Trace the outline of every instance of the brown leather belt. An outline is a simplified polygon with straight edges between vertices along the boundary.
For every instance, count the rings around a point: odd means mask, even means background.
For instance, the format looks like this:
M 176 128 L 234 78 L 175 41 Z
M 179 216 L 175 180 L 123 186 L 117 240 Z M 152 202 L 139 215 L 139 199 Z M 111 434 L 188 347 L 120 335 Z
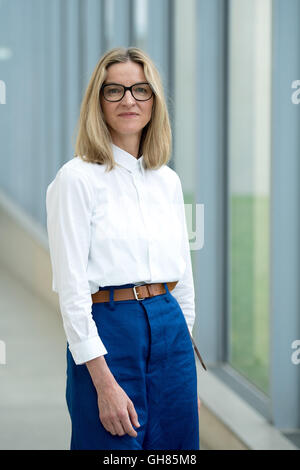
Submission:
M 132 287 L 128 288 L 118 289 L 114 289 L 114 301 L 123 300 L 142 300 L 145 298 L 152 297 L 166 293 L 165 287 L 163 283 L 153 283 L 151 284 L 145 284 Z M 101 290 L 91 295 L 92 297 L 93 303 L 98 302 L 110 302 L 110 294 L 109 290 Z M 178 281 L 173 282 L 168 282 L 167 285 L 170 291 L 174 289 Z
M 143 300 L 146 298 L 167 293 L 165 287 L 163 283 L 153 283 L 151 284 L 137 285 L 133 287 L 120 289 L 114 289 L 114 301 L 123 300 Z M 93 303 L 104 302 L 110 302 L 110 290 L 100 290 L 99 291 L 91 295 Z M 198 349 L 189 330 L 192 343 L 196 353 L 204 369 L 207 370 Z M 179 281 L 169 282 L 166 283 L 170 292 L 173 290 L 178 282 Z

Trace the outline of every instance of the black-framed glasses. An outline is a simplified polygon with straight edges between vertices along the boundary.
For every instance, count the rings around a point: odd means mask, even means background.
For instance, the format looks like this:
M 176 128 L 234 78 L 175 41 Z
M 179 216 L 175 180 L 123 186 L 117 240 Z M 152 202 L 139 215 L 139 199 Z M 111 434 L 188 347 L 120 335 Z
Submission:
M 153 95 L 153 91 L 149 83 L 145 82 L 140 82 L 128 87 L 126 87 L 123 85 L 115 83 L 111 83 L 102 85 L 101 90 L 105 100 L 112 102 L 116 102 L 122 100 L 127 90 L 129 90 L 134 98 L 138 101 L 146 101 L 150 99 Z

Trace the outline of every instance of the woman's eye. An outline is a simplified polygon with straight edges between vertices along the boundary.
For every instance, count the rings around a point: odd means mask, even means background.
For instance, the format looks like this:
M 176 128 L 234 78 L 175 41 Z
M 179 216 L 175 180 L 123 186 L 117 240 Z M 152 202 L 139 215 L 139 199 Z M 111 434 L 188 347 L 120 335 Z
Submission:
M 112 94 L 121 92 L 120 91 L 120 90 L 116 88 L 112 89 L 109 89 L 109 93 Z

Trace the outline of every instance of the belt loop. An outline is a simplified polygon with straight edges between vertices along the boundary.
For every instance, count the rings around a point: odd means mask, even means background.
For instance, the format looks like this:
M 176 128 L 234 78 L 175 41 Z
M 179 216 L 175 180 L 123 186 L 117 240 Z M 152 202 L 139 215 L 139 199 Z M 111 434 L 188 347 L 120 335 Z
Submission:
M 114 288 L 113 286 L 109 286 L 110 295 L 109 306 L 110 309 L 113 310 L 115 309 L 114 292 Z
M 167 302 L 170 302 L 170 297 L 169 299 L 170 294 L 168 286 L 166 282 L 163 283 L 165 287 L 166 293 L 167 294 L 165 298 Z

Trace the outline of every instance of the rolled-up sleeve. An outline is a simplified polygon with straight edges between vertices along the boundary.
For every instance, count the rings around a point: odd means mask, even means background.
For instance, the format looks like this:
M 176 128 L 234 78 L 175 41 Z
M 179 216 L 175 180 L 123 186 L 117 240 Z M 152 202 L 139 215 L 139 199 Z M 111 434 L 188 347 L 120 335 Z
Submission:
M 195 320 L 195 295 L 193 275 L 188 233 L 185 213 L 183 192 L 181 182 L 178 174 L 178 180 L 176 196 L 176 201 L 182 228 L 182 254 L 186 264 L 185 270 L 182 277 L 179 280 L 172 292 L 172 294 L 176 299 L 180 306 L 184 315 L 188 327 L 191 334 Z
M 70 351 L 76 364 L 82 364 L 89 360 L 108 353 L 100 337 L 95 323 L 92 316 L 92 301 L 90 288 L 87 276 L 87 268 L 90 244 L 91 230 L 91 218 L 93 207 L 93 193 L 86 176 L 78 170 L 64 166 L 60 169 L 52 183 L 47 187 L 46 201 L 48 237 L 53 276 L 53 288 L 58 294 L 63 323 Z

